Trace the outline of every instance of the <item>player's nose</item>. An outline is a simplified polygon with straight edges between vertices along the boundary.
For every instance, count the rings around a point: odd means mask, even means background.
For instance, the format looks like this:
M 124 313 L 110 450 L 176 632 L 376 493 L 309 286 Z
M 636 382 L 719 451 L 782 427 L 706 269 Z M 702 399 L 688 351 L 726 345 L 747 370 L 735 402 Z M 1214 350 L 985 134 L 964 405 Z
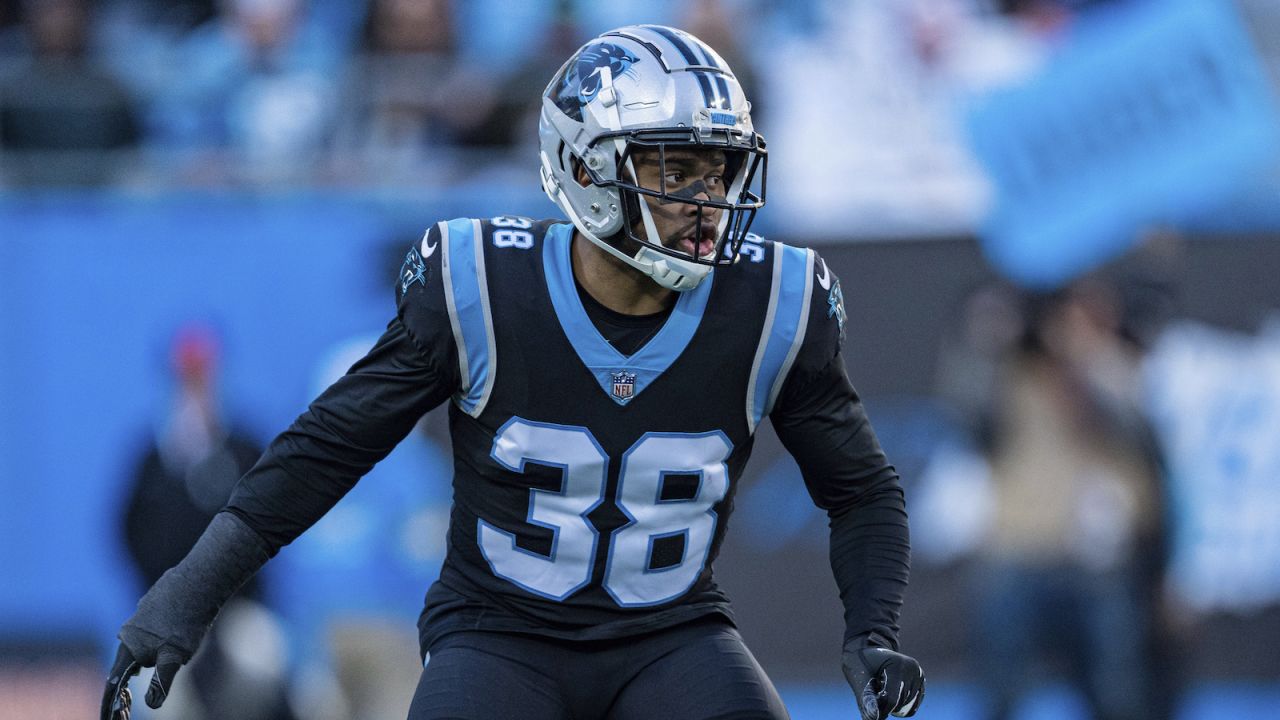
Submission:
M 692 202 L 685 205 L 685 213 L 691 216 L 698 214 L 700 209 L 704 215 L 714 214 L 719 212 L 719 208 L 707 206 L 700 206 Z M 703 187 L 693 194 L 688 196 L 690 200 L 703 202 L 713 199 L 707 189 Z

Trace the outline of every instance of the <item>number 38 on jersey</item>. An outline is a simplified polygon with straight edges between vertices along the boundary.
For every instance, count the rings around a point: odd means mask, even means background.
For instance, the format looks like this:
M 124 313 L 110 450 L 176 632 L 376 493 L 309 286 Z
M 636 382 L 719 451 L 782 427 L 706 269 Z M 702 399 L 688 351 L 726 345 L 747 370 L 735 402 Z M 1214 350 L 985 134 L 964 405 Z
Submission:
M 540 423 L 512 417 L 494 436 L 492 458 L 512 472 L 523 473 L 527 462 L 561 469 L 562 479 L 559 492 L 531 488 L 527 523 L 553 531 L 550 554 L 536 553 L 517 546 L 517 536 L 480 519 L 478 523 L 478 544 L 494 574 L 542 597 L 562 601 L 589 583 L 598 551 L 607 553 L 603 587 L 620 607 L 653 606 L 674 600 L 689 590 L 703 571 L 716 529 L 717 517 L 712 508 L 725 497 L 729 484 L 726 462 L 733 448 L 724 433 L 646 433 L 621 456 L 615 503 L 629 521 L 605 538 L 586 517 L 606 499 L 609 457 L 588 429 L 583 427 Z M 677 563 L 654 568 L 655 543 L 674 538 L 684 550 Z M 662 490 L 670 476 L 692 476 L 697 480 L 691 497 L 670 500 Z

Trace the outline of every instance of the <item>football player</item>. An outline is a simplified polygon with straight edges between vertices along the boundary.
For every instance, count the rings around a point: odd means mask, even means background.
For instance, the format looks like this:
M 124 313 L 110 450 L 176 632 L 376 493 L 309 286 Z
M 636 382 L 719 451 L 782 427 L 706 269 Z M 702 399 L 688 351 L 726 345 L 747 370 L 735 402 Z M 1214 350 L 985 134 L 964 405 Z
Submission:
M 728 601 L 711 572 L 756 428 L 767 417 L 801 468 L 809 494 L 831 517 L 831 563 L 845 609 L 843 667 L 864 720 L 915 714 L 925 690 L 920 664 L 897 650 L 897 619 L 908 576 L 909 541 L 902 489 L 846 376 L 840 351 L 845 315 L 839 281 L 815 252 L 763 240 L 747 231 L 764 198 L 766 151 L 738 82 L 717 52 L 687 33 L 661 26 L 631 26 L 605 33 L 589 42 L 564 65 L 544 92 L 540 128 L 542 186 L 569 221 L 504 216 L 439 222 L 408 250 L 396 287 L 397 311 L 378 343 L 271 445 L 186 558 L 151 587 L 119 634 L 121 646 L 103 704 L 107 716 L 137 666 L 156 666 L 145 700 L 158 707 L 226 598 L 280 549 L 321 517 L 431 409 L 448 400 L 455 467 L 447 557 L 420 616 L 420 642 L 425 664 L 409 718 L 786 718 L 779 695 L 736 631 Z

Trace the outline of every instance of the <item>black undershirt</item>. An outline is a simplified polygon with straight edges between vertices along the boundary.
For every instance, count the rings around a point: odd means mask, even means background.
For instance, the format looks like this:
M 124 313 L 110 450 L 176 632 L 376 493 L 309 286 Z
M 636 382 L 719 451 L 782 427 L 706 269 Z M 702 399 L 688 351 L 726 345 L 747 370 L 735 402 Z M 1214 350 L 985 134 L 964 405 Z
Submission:
M 656 313 L 641 315 L 629 315 L 612 310 L 599 302 L 575 280 L 575 284 L 580 298 L 588 316 L 599 333 L 617 350 L 624 356 L 631 356 L 643 347 L 660 329 L 673 311 L 674 303 L 665 309 Z

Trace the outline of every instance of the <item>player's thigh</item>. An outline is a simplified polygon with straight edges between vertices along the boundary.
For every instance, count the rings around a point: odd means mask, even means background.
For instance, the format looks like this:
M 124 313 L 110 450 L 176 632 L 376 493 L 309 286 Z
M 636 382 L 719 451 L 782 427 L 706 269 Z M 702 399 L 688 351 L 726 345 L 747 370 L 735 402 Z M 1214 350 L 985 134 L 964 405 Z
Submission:
M 775 688 L 736 630 L 727 624 L 699 625 L 684 633 L 680 643 L 641 670 L 623 689 L 608 715 L 609 720 L 645 720 L 653 718 L 680 718 L 684 720 L 705 720 L 734 718 L 768 720 L 783 720 L 789 717 Z
M 530 720 L 559 720 L 570 717 L 556 681 L 539 668 L 555 666 L 554 660 L 540 656 L 539 643 L 528 638 L 480 632 L 463 632 L 445 636 L 435 644 L 419 681 L 407 720 L 490 720 L 494 718 L 526 718 Z

